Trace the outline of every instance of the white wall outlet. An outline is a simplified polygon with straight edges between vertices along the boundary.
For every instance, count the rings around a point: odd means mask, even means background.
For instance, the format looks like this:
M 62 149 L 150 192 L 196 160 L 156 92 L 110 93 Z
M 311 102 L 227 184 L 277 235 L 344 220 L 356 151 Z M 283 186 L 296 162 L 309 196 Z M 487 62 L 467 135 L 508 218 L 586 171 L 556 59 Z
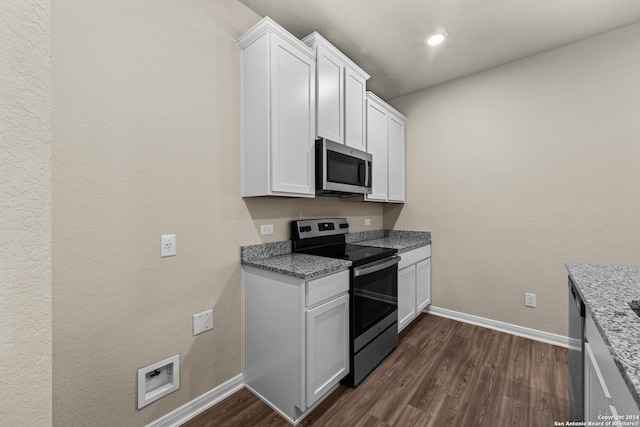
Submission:
M 261 235 L 269 235 L 274 233 L 274 228 L 273 224 L 264 224 L 262 225 L 261 226 Z
M 178 389 L 180 380 L 180 360 L 178 354 L 162 361 L 156 363 L 140 369 L 137 371 L 138 399 L 138 409 L 143 407 Z
M 530 293 L 525 293 L 525 306 L 530 307 L 536 307 L 536 294 Z
M 368 218 L 367 217 L 364 221 L 365 226 L 367 226 L 371 225 L 371 220 Z
M 194 336 L 201 333 L 213 328 L 213 313 L 211 309 L 204 312 L 194 315 L 193 316 L 193 334 Z
M 161 257 L 167 257 L 176 255 L 176 237 L 175 233 L 170 235 L 161 235 Z

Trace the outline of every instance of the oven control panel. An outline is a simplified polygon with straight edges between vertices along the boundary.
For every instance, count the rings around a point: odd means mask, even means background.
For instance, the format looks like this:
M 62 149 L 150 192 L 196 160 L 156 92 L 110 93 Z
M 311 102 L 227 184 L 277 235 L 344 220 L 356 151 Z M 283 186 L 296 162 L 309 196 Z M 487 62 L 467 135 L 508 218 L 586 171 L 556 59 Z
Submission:
M 322 223 L 318 223 L 318 230 L 321 231 L 328 231 L 335 230 L 335 224 L 332 222 L 320 222 Z
M 318 219 L 298 220 L 292 221 L 291 226 L 292 233 L 291 236 L 292 240 L 299 240 L 316 237 L 344 234 L 348 234 L 349 230 L 349 225 L 346 218 L 329 218 L 327 219 Z

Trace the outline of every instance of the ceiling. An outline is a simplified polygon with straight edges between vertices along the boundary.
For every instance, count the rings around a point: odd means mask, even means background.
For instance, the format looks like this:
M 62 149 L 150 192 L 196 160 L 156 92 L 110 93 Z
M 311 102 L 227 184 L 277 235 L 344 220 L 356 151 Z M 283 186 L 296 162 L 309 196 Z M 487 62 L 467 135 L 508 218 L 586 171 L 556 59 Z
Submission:
M 372 76 L 366 87 L 387 100 L 519 59 L 569 43 L 628 25 L 640 22 L 640 0 L 374 0 L 239 0 L 261 16 L 269 16 L 297 37 L 302 38 L 314 31 L 318 32 Z M 445 29 L 450 36 L 442 46 L 430 47 L 424 43 L 425 36 L 438 29 Z

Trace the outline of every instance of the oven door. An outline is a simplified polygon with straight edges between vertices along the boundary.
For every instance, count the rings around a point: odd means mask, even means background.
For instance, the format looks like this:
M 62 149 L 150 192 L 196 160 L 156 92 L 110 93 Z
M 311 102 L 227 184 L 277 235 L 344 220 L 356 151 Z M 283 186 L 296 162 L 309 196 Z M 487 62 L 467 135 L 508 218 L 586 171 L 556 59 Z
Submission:
M 365 337 L 371 335 L 375 336 L 392 324 L 397 321 L 397 272 L 400 256 L 394 256 L 373 263 L 354 268 L 352 283 L 352 338 L 355 344 L 354 353 L 371 340 Z

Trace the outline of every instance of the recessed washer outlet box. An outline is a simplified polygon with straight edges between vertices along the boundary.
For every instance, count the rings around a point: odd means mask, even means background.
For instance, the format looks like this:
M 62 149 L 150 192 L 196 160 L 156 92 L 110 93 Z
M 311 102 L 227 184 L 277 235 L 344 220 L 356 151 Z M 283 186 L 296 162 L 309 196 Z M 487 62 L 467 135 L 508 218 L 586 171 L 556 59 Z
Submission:
M 138 409 L 139 409 L 179 389 L 180 365 L 179 354 L 138 370 Z

